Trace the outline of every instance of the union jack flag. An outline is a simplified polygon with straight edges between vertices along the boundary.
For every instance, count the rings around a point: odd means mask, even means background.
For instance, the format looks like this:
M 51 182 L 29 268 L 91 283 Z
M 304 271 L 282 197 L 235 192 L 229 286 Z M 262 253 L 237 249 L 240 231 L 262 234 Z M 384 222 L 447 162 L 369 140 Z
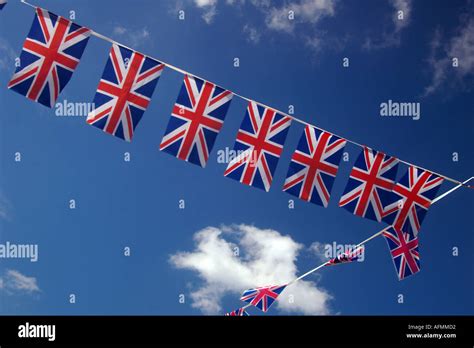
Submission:
M 136 127 L 147 108 L 159 78 L 165 65 L 142 54 L 118 45 L 113 44 L 93 101 L 95 109 L 90 112 L 87 118 L 87 123 L 101 129 L 105 132 L 118 137 L 127 141 L 131 141 Z
M 351 172 L 350 177 L 339 203 L 339 206 L 344 208 L 355 215 L 380 222 L 385 215 L 381 198 L 387 192 L 391 192 L 394 186 L 399 162 L 395 157 L 391 157 L 381 152 L 377 152 L 365 147 L 357 159 Z
M 401 280 L 420 271 L 420 257 L 418 247 L 418 237 L 413 236 L 411 233 L 402 232 L 402 230 L 390 226 L 387 230 L 382 233 L 386 240 L 391 253 L 394 265 L 396 269 L 399 280 Z
M 6 4 L 7 2 L 7 0 L 0 0 L 0 10 L 2 10 Z
M 171 117 L 166 131 L 159 149 L 184 160 L 205 167 L 216 138 L 222 126 L 233 95 L 230 91 L 225 90 L 209 82 L 187 75 L 185 75 L 183 84 L 176 103 L 173 108 Z
M 36 8 L 36 13 L 29 33 L 24 43 L 20 58 L 20 63 L 7 87 L 32 100 L 49 107 L 54 105 L 60 93 L 68 83 L 82 56 L 90 35 L 90 30 L 40 8 Z
M 225 316 L 249 316 L 249 314 L 243 309 L 245 308 L 240 308 L 225 314 Z
M 269 308 L 281 293 L 285 289 L 286 285 L 280 286 L 269 286 L 252 289 L 245 290 L 242 295 L 241 300 L 250 304 L 256 307 L 264 312 L 267 312 Z
M 415 236 L 417 236 L 424 218 L 443 181 L 443 178 L 432 173 L 410 165 L 407 172 L 393 188 L 392 192 L 383 198 L 385 215 L 382 220 L 398 229 L 411 233 Z
M 307 125 L 301 137 L 297 148 L 292 157 L 287 176 L 282 190 L 303 200 L 327 207 L 330 198 L 330 194 L 338 169 L 339 164 L 346 141 L 332 134 Z
M 272 181 L 283 147 L 291 121 L 290 117 L 281 115 L 272 109 L 263 107 L 255 102 L 251 101 L 248 105 L 246 113 L 238 133 L 234 149 L 238 155 L 229 163 L 224 175 L 235 180 L 239 181 L 244 184 L 256 187 L 269 191 Z
M 329 260 L 327 265 L 334 265 L 356 261 L 359 257 L 364 251 L 364 246 L 360 246 L 353 250 L 349 250 L 344 253 L 339 254 L 338 256 L 330 260 Z

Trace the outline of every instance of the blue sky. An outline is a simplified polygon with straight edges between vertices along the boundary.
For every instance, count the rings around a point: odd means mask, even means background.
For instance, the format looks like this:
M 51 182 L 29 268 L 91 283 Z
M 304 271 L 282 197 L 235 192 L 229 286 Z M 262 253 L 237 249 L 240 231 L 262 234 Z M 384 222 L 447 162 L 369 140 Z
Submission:
M 226 164 L 217 163 L 217 150 L 233 146 L 235 136 L 245 112 L 246 102 L 235 97 L 205 170 L 157 150 L 182 81 L 182 75 L 165 68 L 149 107 L 129 144 L 87 125 L 83 117 L 57 117 L 54 112 L 6 89 L 0 88 L 1 116 L 0 242 L 39 244 L 39 261 L 2 259 L 0 266 L 0 312 L 7 314 L 152 314 L 195 315 L 237 309 L 242 286 L 272 279 L 280 281 L 318 265 L 321 260 L 310 246 L 314 243 L 357 243 L 385 226 L 353 215 L 336 206 L 359 148 L 348 144 L 349 162 L 341 162 L 328 209 L 295 200 L 295 210 L 288 209 L 288 200 L 294 198 L 281 191 L 291 155 L 298 141 L 302 125 L 292 125 L 269 194 L 223 177 Z M 77 22 L 154 57 L 173 64 L 251 98 L 285 111 L 293 104 L 297 116 L 326 130 L 460 180 L 473 176 L 473 54 L 474 22 L 472 1 L 329 1 L 294 0 L 285 3 L 260 1 L 133 1 L 49 1 L 35 3 L 62 16 L 74 9 Z M 296 296 L 296 305 L 278 304 L 268 314 L 474 314 L 473 230 L 472 226 L 473 194 L 462 188 L 433 206 L 427 215 L 420 234 L 421 272 L 399 283 L 385 242 L 381 237 L 367 245 L 364 262 L 326 269 L 287 293 Z M 33 10 L 12 0 L 0 14 L 0 85 L 6 86 L 14 70 L 14 62 L 33 19 Z M 91 102 L 110 48 L 108 43 L 92 37 L 75 74 L 58 101 Z M 380 117 L 380 103 L 390 100 L 421 103 L 421 119 Z M 242 245 L 240 259 L 228 255 L 230 242 Z M 402 23 L 393 18 L 400 7 L 406 15 Z M 292 8 L 296 19 L 289 23 L 284 16 Z M 460 59 L 457 69 L 450 64 L 453 55 Z M 131 152 L 131 162 L 123 162 L 124 152 Z M 76 210 L 69 209 L 69 199 L 76 199 Z M 21 152 L 22 162 L 14 162 L 14 153 Z M 122 254 L 126 246 L 132 248 L 129 258 Z M 185 21 L 177 18 L 180 9 L 185 10 Z M 343 57 L 349 58 L 349 68 L 342 67 Z M 459 256 L 452 256 L 452 247 L 459 247 Z M 404 304 L 397 303 L 397 295 L 404 294 Z M 76 295 L 75 305 L 68 302 L 71 293 Z M 226 272 L 227 260 L 236 272 Z M 232 66 L 236 57 L 240 59 L 240 68 Z M 185 209 L 178 209 L 180 200 L 185 199 Z M 206 267 L 220 264 L 219 272 Z M 185 303 L 179 303 L 179 294 L 185 294 Z M 453 187 L 447 182 L 440 191 Z M 460 160 L 452 160 L 455 151 Z

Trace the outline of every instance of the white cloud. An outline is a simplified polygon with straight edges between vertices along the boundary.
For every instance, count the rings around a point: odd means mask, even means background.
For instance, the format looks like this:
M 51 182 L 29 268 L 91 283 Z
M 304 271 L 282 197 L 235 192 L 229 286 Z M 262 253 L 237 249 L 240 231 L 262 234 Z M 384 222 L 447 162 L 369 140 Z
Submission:
M 253 6 L 262 17 L 262 25 L 248 23 L 243 25 L 242 31 L 245 35 L 246 40 L 255 44 L 260 42 L 262 37 L 270 32 L 280 32 L 293 35 L 300 40 L 314 53 L 319 53 L 323 46 L 338 49 L 341 45 L 340 38 L 328 38 L 324 32 L 324 40 L 322 40 L 322 32 L 318 29 L 317 24 L 324 18 L 331 17 L 336 14 L 336 5 L 339 0 L 295 0 L 283 2 L 283 5 L 277 5 L 270 0 L 227 0 L 223 1 L 213 0 L 192 0 L 192 3 L 199 9 L 203 11 L 202 17 L 207 24 L 211 24 L 218 12 L 217 8 L 220 4 L 224 3 L 229 6 L 233 6 L 243 12 L 243 5 L 248 6 L 245 10 Z M 179 0 L 176 4 L 183 5 Z M 290 19 L 290 11 L 293 15 Z M 174 14 L 176 9 L 171 12 Z
M 295 23 L 309 23 L 314 24 L 318 22 L 323 18 L 329 16 L 334 16 L 335 12 L 335 0 L 301 0 L 287 3 L 284 7 L 272 7 L 267 10 L 266 23 L 267 27 L 273 30 L 289 32 L 293 31 Z M 289 14 L 292 10 L 294 14 L 294 19 L 290 21 Z
M 294 28 L 294 22 L 288 18 L 289 14 L 287 8 L 277 8 L 273 7 L 268 10 L 268 14 L 266 16 L 265 22 L 267 27 L 272 30 L 288 32 L 292 32 Z
M 243 31 L 247 36 L 247 40 L 253 43 L 259 43 L 261 35 L 257 29 L 249 25 L 245 25 L 243 29 Z
M 395 27 L 395 32 L 398 32 L 405 28 L 409 24 L 412 10 L 412 0 L 390 0 L 395 12 L 393 16 L 393 20 Z M 399 11 L 403 11 L 403 18 L 399 18 Z
M 217 2 L 217 0 L 194 0 L 194 1 L 196 5 L 197 6 L 202 8 L 203 7 L 215 6 Z
M 14 61 L 16 57 L 16 56 L 15 52 L 7 41 L 2 38 L 0 38 L 0 71 L 4 70 L 7 71 L 13 71 L 15 67 L 14 66 Z
M 138 46 L 142 45 L 147 42 L 150 37 L 150 33 L 147 28 L 132 29 L 126 28 L 120 25 L 116 25 L 113 29 L 113 33 L 118 36 L 125 40 L 127 45 L 134 46 Z
M 465 25 L 461 27 L 457 36 L 453 37 L 450 43 L 448 53 L 449 57 L 456 57 L 460 60 L 459 69 L 461 75 L 472 74 L 474 71 L 474 19 L 472 16 L 469 21 Z
M 268 30 L 282 32 L 293 35 L 303 41 L 306 47 L 310 49 L 312 53 L 316 54 L 320 53 L 324 46 L 333 49 L 339 49 L 342 43 L 339 38 L 331 37 L 324 32 L 320 30 L 318 24 L 322 19 L 335 16 L 337 0 L 300 0 L 286 3 L 283 7 L 272 7 L 265 2 L 258 3 L 262 11 L 266 14 L 265 23 Z M 290 18 L 290 12 L 293 16 L 293 19 Z
M 11 216 L 10 217 L 11 204 L 7 198 L 5 196 L 2 191 L 1 189 L 0 192 L 0 219 L 9 220 L 10 220 Z M 0 61 L 1 63 L 1 59 Z
M 271 3 L 271 0 L 250 0 L 251 4 L 255 6 L 255 7 L 266 8 L 270 7 Z
M 226 2 L 228 5 L 232 5 L 236 4 L 237 5 L 241 5 L 245 4 L 245 0 L 226 0 Z
M 317 36 L 313 36 L 313 37 L 307 39 L 307 40 L 306 44 L 316 50 L 320 48 L 321 44 L 321 38 Z
M 124 27 L 120 26 L 115 26 L 113 30 L 114 34 L 120 35 L 124 35 L 127 31 L 128 30 Z
M 216 4 L 217 6 L 217 0 L 194 0 L 195 5 L 200 8 L 204 10 L 202 17 L 207 24 L 211 24 L 212 23 L 214 18 L 217 13 Z
M 326 250 L 325 249 L 327 244 L 325 244 L 315 241 L 317 242 L 313 242 L 308 249 L 311 252 L 322 262 L 323 262 L 327 261 L 328 257 L 326 254 Z
M 268 229 L 260 229 L 256 227 L 247 225 L 236 225 L 238 226 L 216 228 L 208 227 L 198 232 L 194 236 L 196 247 L 193 252 L 178 252 L 170 257 L 170 262 L 177 268 L 190 270 L 196 272 L 202 280 L 201 286 L 194 286 L 191 292 L 192 306 L 207 314 L 217 314 L 223 311 L 221 304 L 223 297 L 228 294 L 238 297 L 243 290 L 258 286 L 283 284 L 297 277 L 297 268 L 295 263 L 298 255 L 303 246 L 295 241 L 289 236 L 285 236 L 274 230 Z M 302 280 L 292 285 L 285 290 L 275 305 L 280 311 L 288 313 L 317 314 L 329 314 L 328 302 L 332 298 L 326 291 L 318 287 L 316 283 L 312 281 Z M 240 257 L 234 254 L 235 246 L 240 249 Z M 289 295 L 293 295 L 294 303 L 290 303 Z
M 37 284 L 37 281 L 35 277 L 29 277 L 24 275 L 18 271 L 14 270 L 7 270 L 4 276 L 0 278 L 0 288 L 8 293 L 21 292 L 33 293 L 34 292 L 39 292 L 40 290 Z
M 434 35 L 431 44 L 431 51 L 428 59 L 432 72 L 432 76 L 431 83 L 425 88 L 424 95 L 429 95 L 435 92 L 441 85 L 447 81 L 449 75 L 455 78 L 450 82 L 460 82 L 469 75 L 474 75 L 474 17 L 468 19 L 463 21 L 457 30 L 457 34 L 444 44 L 442 42 L 442 37 L 441 33 L 438 29 Z M 453 67 L 452 62 L 452 58 L 458 58 L 459 67 Z
M 307 37 L 306 42 L 305 41 L 306 46 L 310 48 L 313 52 L 318 53 L 322 48 L 324 44 L 324 41 L 322 40 L 322 36 L 316 34 L 311 37 Z
M 296 0 L 285 3 L 283 6 L 273 6 L 272 0 L 250 0 L 248 3 L 258 9 L 263 13 L 266 27 L 271 30 L 280 31 L 289 33 L 293 32 L 296 23 L 304 23 L 315 24 L 325 17 L 332 16 L 335 14 L 335 5 L 337 0 Z M 202 16 L 206 23 L 211 24 L 217 12 L 218 0 L 194 0 L 194 5 L 204 11 Z M 240 6 L 244 4 L 246 0 L 225 0 L 226 5 L 236 5 Z M 253 31 L 248 31 L 250 41 L 255 42 L 256 34 L 255 27 Z M 294 20 L 289 20 L 289 11 L 294 11 Z M 246 30 L 247 25 L 244 25 L 244 33 Z M 258 33 L 258 40 L 260 37 L 260 33 Z
M 439 30 L 436 30 L 432 40 L 430 44 L 431 49 L 430 51 L 430 55 L 428 59 L 432 72 L 432 79 L 430 85 L 425 88 L 424 94 L 425 96 L 433 93 L 442 83 L 446 77 L 447 69 L 449 66 L 449 59 L 446 55 L 442 58 L 437 57 L 437 52 L 442 48 L 441 39 L 441 34 Z
M 216 7 L 215 6 L 211 6 L 213 7 L 209 7 L 203 14 L 202 17 L 207 24 L 211 24 L 213 22 L 214 18 L 217 13 Z
M 402 32 L 409 24 L 411 20 L 412 8 L 412 0 L 390 0 L 390 3 L 393 10 L 392 21 L 392 25 L 391 29 L 384 31 L 381 37 L 376 39 L 369 38 L 368 37 L 364 43 L 363 48 L 369 50 L 386 48 L 395 46 L 399 46 L 401 43 L 401 36 Z M 402 17 L 399 17 L 399 12 L 402 11 Z

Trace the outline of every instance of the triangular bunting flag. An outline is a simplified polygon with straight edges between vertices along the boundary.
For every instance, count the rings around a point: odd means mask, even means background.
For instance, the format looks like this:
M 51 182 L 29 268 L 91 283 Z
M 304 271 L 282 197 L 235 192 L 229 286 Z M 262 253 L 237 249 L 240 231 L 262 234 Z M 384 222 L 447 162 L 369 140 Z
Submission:
M 266 312 L 273 303 L 281 293 L 285 289 L 286 285 L 281 286 L 269 286 L 252 289 L 245 290 L 242 295 L 241 300 L 250 304 L 256 307 L 264 312 Z
M 336 257 L 330 260 L 329 260 L 327 265 L 335 265 L 345 263 L 349 263 L 357 260 L 361 254 L 363 254 L 364 250 L 364 246 L 359 246 L 354 250 L 350 250 L 340 254 Z
M 226 313 L 225 316 L 249 316 L 249 314 L 243 309 L 245 308 L 240 308 L 233 311 Z

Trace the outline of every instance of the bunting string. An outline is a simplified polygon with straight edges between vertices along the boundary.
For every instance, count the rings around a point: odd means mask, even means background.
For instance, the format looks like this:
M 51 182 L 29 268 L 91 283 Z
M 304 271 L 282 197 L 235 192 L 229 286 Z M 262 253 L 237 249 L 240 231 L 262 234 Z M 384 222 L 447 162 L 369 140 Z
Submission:
M 322 132 L 326 132 L 326 130 L 309 123 L 297 117 L 288 114 L 280 110 L 249 98 L 232 90 L 229 90 L 235 96 L 243 100 L 257 104 L 262 107 L 273 110 L 286 117 L 288 117 L 292 120 L 303 125 L 312 127 Z M 440 177 L 457 185 L 473 189 L 474 185 L 468 185 L 458 180 L 411 163 L 397 158 L 399 162 L 403 163 L 408 166 L 413 166 L 432 173 Z M 205 81 L 210 81 L 195 74 L 178 67 L 172 64 L 163 61 L 163 60 L 154 58 L 150 56 L 149 57 L 157 60 L 168 68 L 184 75 L 188 75 Z M 134 49 L 120 43 L 107 36 L 99 33 L 91 29 L 90 34 L 102 40 L 109 42 L 109 43 L 121 46 L 131 51 L 136 52 Z M 329 132 L 332 134 L 343 139 L 352 144 L 359 147 L 373 149 L 365 145 L 363 145 L 357 142 L 338 135 L 332 132 Z M 25 0 L 19 0 L 24 4 L 36 9 L 39 8 Z M 212 82 L 215 86 L 227 90 L 227 89 L 219 85 Z
M 321 269 L 330 264 L 330 260 L 328 260 L 287 283 L 285 286 L 285 289 L 291 285 L 305 278 Z M 359 249 L 357 248 L 363 247 L 370 241 L 381 235 L 388 230 L 394 226 L 388 226 L 383 229 L 375 233 L 366 239 L 354 246 L 350 252 Z M 472 180 L 474 176 L 468 179 L 467 179 L 453 188 L 440 195 L 433 200 L 431 204 L 434 204 L 444 198 L 458 189 Z M 250 307 L 254 305 L 250 303 L 240 308 L 244 311 Z M 279 298 L 277 297 L 274 299 L 276 300 Z

